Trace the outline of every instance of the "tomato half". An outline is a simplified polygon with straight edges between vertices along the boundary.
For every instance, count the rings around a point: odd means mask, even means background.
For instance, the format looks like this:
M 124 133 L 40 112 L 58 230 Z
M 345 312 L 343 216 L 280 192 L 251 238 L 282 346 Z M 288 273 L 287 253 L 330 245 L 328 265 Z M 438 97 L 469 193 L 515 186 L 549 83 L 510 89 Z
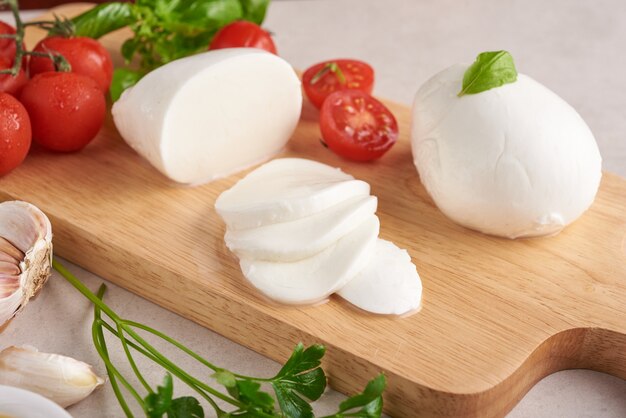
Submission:
M 17 97 L 28 80 L 23 67 L 21 67 L 18 73 L 15 77 L 10 74 L 0 74 L 0 92 L 4 92 L 12 95 Z M 10 69 L 13 64 L 13 59 L 9 60 L 8 58 L 0 56 L 0 70 Z
M 24 86 L 20 98 L 30 117 L 33 131 L 33 140 L 48 149 L 63 152 L 71 152 L 80 150 L 90 142 L 97 134 L 103 125 L 106 109 L 104 94 L 93 79 L 76 73 L 58 72 L 47 72 L 35 76 Z
M 0 93 L 0 176 L 6 174 L 21 164 L 25 158 L 30 148 L 32 136 L 30 120 L 26 110 L 22 104 L 11 95 L 4 93 Z
M 277 55 L 277 50 L 270 34 L 259 26 L 252 22 L 246 21 L 236 21 L 225 26 L 218 31 L 211 42 L 209 48 L 210 50 L 227 48 L 248 47 L 263 49 Z
M 72 72 L 86 76 L 95 80 L 102 91 L 106 92 L 109 88 L 112 80 L 113 66 L 109 52 L 97 41 L 91 38 L 83 37 L 66 38 L 56 36 L 46 38 L 39 42 L 33 51 L 42 52 L 57 52 L 64 56 L 71 66 Z M 29 73 L 31 77 L 41 73 L 55 71 L 54 63 L 50 58 L 32 56 L 29 63 Z
M 345 158 L 358 161 L 367 161 L 379 158 L 393 146 L 398 137 L 398 126 L 395 118 L 388 108 L 367 93 L 359 90 L 342 90 L 331 94 L 325 101 L 320 112 L 320 127 L 324 143 L 337 154 Z
M 320 108 L 327 97 L 332 93 L 340 90 L 355 89 L 371 94 L 374 82 L 374 71 L 372 67 L 366 63 L 361 61 L 348 59 L 339 59 L 319 63 L 307 69 L 303 75 L 302 80 L 305 93 L 313 105 Z

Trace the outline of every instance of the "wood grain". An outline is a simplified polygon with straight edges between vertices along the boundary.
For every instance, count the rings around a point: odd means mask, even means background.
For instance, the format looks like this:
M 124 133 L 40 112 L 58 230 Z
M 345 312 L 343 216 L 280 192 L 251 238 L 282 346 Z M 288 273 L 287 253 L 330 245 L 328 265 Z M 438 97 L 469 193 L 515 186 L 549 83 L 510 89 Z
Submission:
M 383 370 L 389 379 L 385 410 L 395 416 L 470 417 L 493 417 L 505 415 L 538 380 L 555 371 L 570 368 L 590 368 L 626 378 L 626 180 L 606 173 L 594 206 L 579 220 L 556 237 L 511 241 L 479 234 L 452 223 L 439 212 L 421 185 L 412 161 L 407 135 L 409 131 L 409 108 L 389 104 L 399 121 L 402 139 L 382 160 L 368 165 L 343 161 L 318 144 L 317 111 L 305 103 L 301 122 L 282 156 L 301 156 L 337 166 L 372 185 L 372 193 L 379 197 L 380 236 L 408 249 L 423 279 L 424 295 L 422 312 L 404 319 L 366 315 L 333 298 L 323 306 L 294 308 L 270 304 L 245 285 L 237 263 L 223 243 L 224 226 L 212 207 L 217 196 L 247 173 L 242 173 L 201 187 L 187 188 L 169 182 L 121 141 L 110 118 L 97 139 L 81 153 L 58 155 L 34 149 L 24 165 L 0 180 L 0 200 L 19 199 L 34 203 L 48 214 L 53 224 L 56 253 L 142 296 L 276 360 L 285 360 L 296 341 L 325 343 L 329 348 L 325 364 L 333 387 L 347 394 L 361 389 L 368 379 Z M 126 35 L 123 31 L 104 38 L 104 44 L 114 52 Z M 70 6 L 56 12 L 74 14 L 80 7 Z M 41 34 L 32 33 L 29 42 Z

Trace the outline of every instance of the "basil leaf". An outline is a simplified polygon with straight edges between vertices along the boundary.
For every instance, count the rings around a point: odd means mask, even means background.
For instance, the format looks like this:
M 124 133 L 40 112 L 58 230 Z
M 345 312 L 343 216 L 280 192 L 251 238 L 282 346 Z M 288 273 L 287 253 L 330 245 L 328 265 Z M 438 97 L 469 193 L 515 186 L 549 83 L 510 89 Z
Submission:
M 163 28 L 167 31 L 176 33 L 180 35 L 192 37 L 205 33 L 213 33 L 223 26 L 243 17 L 243 9 L 239 0 L 196 0 L 189 2 L 181 2 L 174 8 L 169 7 L 169 11 L 166 15 L 160 16 L 163 20 L 162 24 Z
M 475 94 L 513 82 L 517 81 L 517 73 L 512 56 L 506 51 L 495 51 L 480 53 L 476 60 L 467 70 L 464 75 L 462 88 L 458 95 L 460 97 L 466 94 Z
M 98 5 L 75 17 L 70 21 L 73 23 L 75 36 L 83 36 L 97 39 L 106 34 L 131 24 L 135 22 L 135 18 L 132 12 L 133 5 L 129 3 L 110 2 Z
M 110 95 L 113 102 L 117 101 L 125 90 L 130 87 L 134 85 L 143 77 L 143 73 L 139 71 L 122 68 L 119 68 L 114 70 L 112 81 L 110 89 Z
M 243 19 L 254 22 L 260 26 L 263 21 L 269 4 L 269 0 L 241 0 L 241 4 L 243 9 Z

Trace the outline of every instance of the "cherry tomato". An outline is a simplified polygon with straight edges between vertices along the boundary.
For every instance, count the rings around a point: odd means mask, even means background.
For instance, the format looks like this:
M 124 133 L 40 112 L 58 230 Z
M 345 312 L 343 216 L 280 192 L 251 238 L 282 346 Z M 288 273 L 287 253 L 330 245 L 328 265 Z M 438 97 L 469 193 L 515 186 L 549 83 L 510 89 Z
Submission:
M 106 109 L 104 94 L 93 79 L 76 73 L 58 72 L 47 72 L 35 76 L 24 86 L 20 98 L 30 117 L 33 131 L 33 140 L 44 147 L 54 151 L 67 152 L 78 151 L 88 144 L 97 134 L 103 125 Z
M 90 77 L 96 81 L 102 91 L 106 92 L 109 88 L 112 80 L 113 66 L 109 52 L 97 41 L 91 38 L 83 37 L 66 38 L 56 36 L 46 38 L 39 42 L 33 51 L 42 52 L 57 52 L 64 56 L 72 68 L 72 72 Z M 41 73 L 55 71 L 54 63 L 50 58 L 32 56 L 29 65 L 29 73 L 31 77 Z
M 345 158 L 358 161 L 367 161 L 379 158 L 396 142 L 398 135 L 398 127 L 395 117 L 383 104 L 365 92 L 358 90 L 340 90 L 327 97 L 320 111 L 320 126 L 323 139 L 326 145 L 337 154 Z
M 0 38 L 0 57 L 5 58 L 13 64 L 16 53 L 16 47 L 15 40 L 11 38 Z M 0 21 L 0 35 L 11 34 L 11 35 L 16 33 L 16 29 L 12 26 L 4 22 Z M 22 63 L 23 67 L 27 65 L 27 57 L 23 56 Z M 22 48 L 25 49 L 23 42 L 22 44 Z
M 331 93 L 341 90 L 354 89 L 363 91 L 369 94 L 372 92 L 374 81 L 374 71 L 372 67 L 366 63 L 358 60 L 342 59 L 320 62 L 307 69 L 303 75 L 302 79 L 304 90 L 311 103 L 320 109 L 324 101 Z
M 15 77 L 10 74 L 0 74 L 0 92 L 4 92 L 12 95 L 17 97 L 28 80 L 28 79 L 22 66 L 18 73 Z M 0 56 L 0 70 L 10 69 L 13 64 L 13 59 L 9 60 L 8 58 Z
M 6 174 L 21 164 L 29 151 L 32 136 L 30 120 L 26 110 L 22 104 L 11 95 L 4 93 L 0 93 L 0 176 Z
M 263 49 L 277 55 L 277 52 L 275 45 L 269 33 L 254 23 L 247 21 L 236 21 L 225 26 L 217 32 L 209 46 L 210 50 L 227 48 L 244 47 L 249 47 Z
M 12 63 L 16 53 L 16 49 L 15 40 L 11 38 L 0 38 L 0 57 L 8 58 Z M 17 33 L 14 27 L 4 22 L 0 21 L 0 34 L 4 35 L 13 34 Z

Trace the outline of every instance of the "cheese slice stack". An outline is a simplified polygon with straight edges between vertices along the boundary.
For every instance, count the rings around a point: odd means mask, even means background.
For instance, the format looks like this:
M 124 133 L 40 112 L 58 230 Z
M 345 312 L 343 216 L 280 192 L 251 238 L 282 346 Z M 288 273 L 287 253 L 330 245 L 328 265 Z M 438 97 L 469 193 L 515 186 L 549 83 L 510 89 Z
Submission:
M 309 304 L 321 301 L 336 293 L 357 307 L 374 313 L 399 315 L 416 310 L 420 306 L 422 287 L 418 273 L 407 252 L 386 241 L 378 239 L 380 224 L 376 215 L 377 199 L 370 195 L 370 184 L 354 178 L 338 169 L 310 160 L 294 158 L 273 160 L 253 171 L 217 199 L 215 208 L 227 225 L 225 240 L 228 248 L 238 256 L 243 274 L 252 285 L 266 296 L 278 302 L 289 304 Z

